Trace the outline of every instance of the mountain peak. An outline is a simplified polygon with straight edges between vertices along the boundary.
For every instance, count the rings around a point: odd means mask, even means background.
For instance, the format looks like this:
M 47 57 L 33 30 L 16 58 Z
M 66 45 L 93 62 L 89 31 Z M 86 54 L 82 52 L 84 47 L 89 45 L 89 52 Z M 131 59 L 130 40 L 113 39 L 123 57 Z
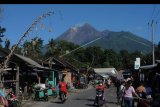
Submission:
M 77 24 L 72 27 L 71 27 L 65 32 L 56 39 L 59 40 L 66 40 L 70 42 L 72 42 L 76 44 L 83 45 L 92 41 L 95 41 L 86 45 L 89 46 L 98 46 L 103 48 L 104 49 L 112 49 L 118 52 L 121 50 L 127 50 L 130 52 L 136 51 L 136 50 L 144 52 L 144 53 L 149 52 L 150 52 L 151 48 L 151 42 L 144 39 L 138 36 L 133 34 L 130 32 L 125 31 L 121 31 L 117 32 L 108 30 L 99 31 L 97 30 L 88 23 L 85 23 L 81 24 Z
M 93 27 L 89 24 L 89 23 L 84 23 L 83 26 Z
M 70 30 L 73 31 L 82 30 L 87 29 L 88 30 L 92 30 L 96 31 L 97 30 L 88 23 L 83 23 L 81 24 L 77 24 L 71 27 Z
M 65 32 L 56 39 L 61 40 L 59 39 L 63 40 L 67 40 L 74 43 L 79 44 L 83 44 L 87 42 L 96 38 L 98 38 L 97 35 L 98 37 L 100 32 L 98 31 L 88 23 L 83 23 L 85 24 L 77 24 L 71 27 Z M 88 41 L 85 41 L 86 40 Z

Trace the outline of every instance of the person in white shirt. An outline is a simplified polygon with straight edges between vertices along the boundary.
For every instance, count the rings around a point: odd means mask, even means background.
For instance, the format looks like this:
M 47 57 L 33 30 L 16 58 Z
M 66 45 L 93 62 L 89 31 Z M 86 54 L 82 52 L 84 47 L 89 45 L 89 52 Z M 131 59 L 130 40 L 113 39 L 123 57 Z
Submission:
M 124 94 L 124 101 L 125 107 L 132 107 L 133 105 L 133 95 L 134 95 L 139 99 L 141 99 L 137 94 L 135 91 L 135 90 L 132 85 L 132 81 L 130 80 L 128 81 L 127 82 L 127 83 L 125 87 Z

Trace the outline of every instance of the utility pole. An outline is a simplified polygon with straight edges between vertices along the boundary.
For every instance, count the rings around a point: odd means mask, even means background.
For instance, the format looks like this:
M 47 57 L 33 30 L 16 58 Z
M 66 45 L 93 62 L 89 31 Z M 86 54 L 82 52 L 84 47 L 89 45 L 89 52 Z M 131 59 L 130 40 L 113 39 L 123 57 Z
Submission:
M 155 59 L 154 46 L 154 21 L 153 19 L 151 24 L 152 30 L 152 54 L 153 60 L 153 64 L 155 64 Z

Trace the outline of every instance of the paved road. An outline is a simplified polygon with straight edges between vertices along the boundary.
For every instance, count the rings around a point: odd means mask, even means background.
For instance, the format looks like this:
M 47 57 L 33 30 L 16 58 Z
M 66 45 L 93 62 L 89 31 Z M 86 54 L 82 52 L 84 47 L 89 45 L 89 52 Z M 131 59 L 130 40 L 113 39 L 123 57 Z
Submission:
M 94 104 L 94 100 L 96 93 L 95 89 L 91 86 L 89 88 L 84 90 L 80 90 L 80 92 L 76 93 L 71 93 L 69 96 L 67 101 L 63 104 L 61 104 L 59 100 L 57 99 L 59 98 L 51 100 L 47 102 L 42 101 L 36 102 L 28 102 L 28 104 L 24 104 L 26 105 L 22 107 L 29 107 L 27 106 L 32 107 L 94 107 L 93 102 Z M 116 88 L 112 86 L 109 89 L 105 90 L 105 95 L 104 93 L 106 101 L 103 107 L 118 107 L 116 97 Z

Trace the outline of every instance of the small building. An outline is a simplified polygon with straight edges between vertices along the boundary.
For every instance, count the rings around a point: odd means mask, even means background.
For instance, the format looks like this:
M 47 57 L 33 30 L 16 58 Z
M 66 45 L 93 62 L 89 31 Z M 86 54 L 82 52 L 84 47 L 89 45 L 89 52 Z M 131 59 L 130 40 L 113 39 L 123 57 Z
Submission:
M 143 66 L 140 66 L 139 73 L 140 82 L 142 79 L 140 78 L 143 78 L 143 81 L 147 81 L 148 84 L 152 86 L 151 87 L 154 93 L 154 96 L 158 94 L 160 94 L 160 90 L 159 92 L 160 88 L 160 60 L 156 60 L 156 64 Z M 160 96 L 159 97 L 160 99 Z
M 8 67 L 6 69 L 5 68 L 2 76 L 2 80 L 0 80 L 1 81 L 2 81 L 4 86 L 13 86 L 16 82 L 16 95 L 18 95 L 19 86 L 22 86 L 20 87 L 24 88 L 24 83 L 25 85 L 25 82 L 28 87 L 32 85 L 35 82 L 40 82 L 39 77 L 41 77 L 41 81 L 42 80 L 44 76 L 43 74 L 48 74 L 52 70 L 39 64 L 35 61 L 27 57 L 23 56 L 19 54 L 13 53 L 13 54 L 10 59 L 8 63 Z M 10 52 L 10 50 L 7 50 L 0 48 L 0 53 L 1 59 L 0 57 L 1 63 L 4 62 L 5 58 Z
M 77 68 L 73 65 L 67 61 L 65 60 L 61 60 L 57 58 L 51 57 L 49 58 L 43 63 L 45 67 L 46 66 L 50 67 L 53 71 L 55 71 L 56 84 L 58 84 L 58 83 L 62 78 L 63 75 L 66 75 L 65 80 L 67 82 L 71 83 L 72 81 L 72 84 L 75 80 L 75 78 L 78 72 L 78 68 Z

